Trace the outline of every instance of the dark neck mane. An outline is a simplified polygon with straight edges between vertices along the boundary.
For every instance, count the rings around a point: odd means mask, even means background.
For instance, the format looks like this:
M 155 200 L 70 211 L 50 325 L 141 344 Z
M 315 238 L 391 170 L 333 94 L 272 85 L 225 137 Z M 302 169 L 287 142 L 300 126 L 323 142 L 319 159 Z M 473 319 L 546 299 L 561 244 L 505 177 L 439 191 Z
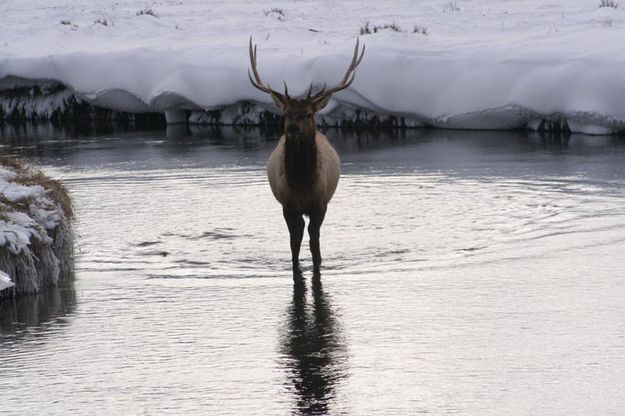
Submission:
M 311 138 L 285 139 L 285 169 L 289 185 L 295 188 L 306 188 L 311 186 L 315 182 L 317 171 L 317 150 L 315 136 Z

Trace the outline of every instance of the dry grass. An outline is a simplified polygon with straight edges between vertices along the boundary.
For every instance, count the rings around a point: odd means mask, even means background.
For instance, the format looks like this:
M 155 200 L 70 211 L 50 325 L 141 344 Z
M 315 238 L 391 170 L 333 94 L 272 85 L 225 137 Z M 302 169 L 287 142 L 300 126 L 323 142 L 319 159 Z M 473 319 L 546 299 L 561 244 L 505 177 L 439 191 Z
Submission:
M 388 29 L 400 33 L 404 30 L 394 21 L 381 25 L 376 25 L 370 26 L 370 22 L 368 20 L 364 26 L 360 28 L 360 35 L 364 35 L 376 33 L 379 31 Z
M 27 293 L 35 293 L 45 287 L 67 283 L 73 279 L 74 261 L 73 257 L 74 249 L 74 238 L 71 221 L 75 218 L 69 191 L 58 181 L 52 179 L 22 160 L 0 155 L 0 166 L 6 167 L 18 174 L 10 181 L 27 186 L 39 185 L 44 188 L 49 199 L 61 210 L 65 216 L 55 228 L 43 230 L 43 227 L 37 227 L 32 235 L 27 249 L 22 249 L 16 253 L 4 249 L 0 250 L 0 269 L 7 272 L 15 283 L 14 287 L 0 292 L 0 302 L 4 298 Z M 29 206 L 34 202 L 29 196 L 18 200 L 9 200 L 0 193 L 0 218 L 6 221 L 8 213 L 13 211 L 22 212 L 28 214 L 30 210 Z M 46 240 L 46 236 L 52 239 L 51 243 Z
M 617 9 L 619 5 L 618 3 L 613 0 L 601 0 L 599 4 L 599 8 L 607 7 Z
M 19 175 L 15 178 L 15 182 L 27 186 L 40 185 L 48 192 L 48 196 L 61 207 L 67 219 L 71 222 L 74 218 L 74 211 L 71 197 L 67 189 L 61 182 L 50 178 L 38 169 L 28 165 L 27 163 L 21 160 L 1 155 L 0 156 L 0 165 L 6 166 L 15 171 Z
M 147 6 L 136 12 L 137 17 L 138 16 L 147 15 L 152 16 L 158 18 L 159 16 L 151 7 Z

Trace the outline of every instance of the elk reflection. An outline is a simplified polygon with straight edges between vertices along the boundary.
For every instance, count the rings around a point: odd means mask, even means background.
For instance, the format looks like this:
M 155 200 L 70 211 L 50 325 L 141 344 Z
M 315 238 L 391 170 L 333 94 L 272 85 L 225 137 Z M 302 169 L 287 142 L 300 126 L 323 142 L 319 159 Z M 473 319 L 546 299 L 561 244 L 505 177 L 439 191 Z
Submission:
M 300 275 L 294 282 L 293 298 L 288 310 L 286 328 L 282 338 L 282 350 L 289 379 L 289 389 L 294 393 L 296 414 L 311 415 L 327 414 L 331 410 L 332 404 L 336 404 L 336 390 L 340 381 L 347 376 L 347 349 L 335 313 L 318 277 L 313 278 L 312 289 L 312 304 L 308 303 L 306 297 L 306 286 Z

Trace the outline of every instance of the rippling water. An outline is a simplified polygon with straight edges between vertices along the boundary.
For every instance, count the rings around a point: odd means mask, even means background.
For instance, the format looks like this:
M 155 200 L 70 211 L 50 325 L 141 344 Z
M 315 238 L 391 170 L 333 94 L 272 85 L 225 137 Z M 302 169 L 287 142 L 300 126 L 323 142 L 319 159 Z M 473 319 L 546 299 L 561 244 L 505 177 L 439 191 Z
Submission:
M 295 414 L 394 415 L 426 413 L 436 415 L 621 415 L 625 402 L 625 141 L 617 138 L 573 136 L 568 140 L 499 132 L 409 131 L 404 133 L 328 134 L 343 159 L 343 175 L 322 230 L 323 275 L 320 282 L 311 281 L 311 256 L 305 248 L 301 253 L 306 284 L 293 284 L 287 230 L 264 176 L 264 164 L 275 143 L 275 133 L 234 129 L 91 134 L 32 128 L 0 132 L 4 149 L 35 159 L 47 173 L 63 178 L 73 194 L 78 212 L 77 278 L 74 287 L 57 289 L 0 304 L 0 409 L 2 414 L 186 415 Z

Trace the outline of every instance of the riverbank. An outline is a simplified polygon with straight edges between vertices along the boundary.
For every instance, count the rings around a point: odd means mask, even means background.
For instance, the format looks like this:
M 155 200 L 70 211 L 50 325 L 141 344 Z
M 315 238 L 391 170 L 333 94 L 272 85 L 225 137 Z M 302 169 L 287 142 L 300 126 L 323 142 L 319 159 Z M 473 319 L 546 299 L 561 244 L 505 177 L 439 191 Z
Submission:
M 258 69 L 265 83 L 278 88 L 285 80 L 293 97 L 305 93 L 311 81 L 315 90 L 339 82 L 350 59 L 357 36 L 367 49 L 351 88 L 336 94 L 319 116 L 319 123 L 326 126 L 386 124 L 399 127 L 430 127 L 461 129 L 518 129 L 562 131 L 590 134 L 609 134 L 625 130 L 625 74 L 622 70 L 625 57 L 618 41 L 625 33 L 625 12 L 614 2 L 520 0 L 512 2 L 485 0 L 481 2 L 426 0 L 416 5 L 411 0 L 394 0 L 390 2 L 348 1 L 330 4 L 321 0 L 273 2 L 270 7 L 259 1 L 152 1 L 149 7 L 139 0 L 124 0 L 116 3 L 70 1 L 52 5 L 42 0 L 28 3 L 8 0 L 0 17 L 0 119 L 135 118 L 154 112 L 168 123 L 235 125 L 275 123 L 277 112 L 268 96 L 254 89 L 247 78 L 249 35 L 258 45 Z M 37 19 L 32 19 L 32 8 L 38 9 Z
M 74 215 L 71 198 L 67 190 L 59 181 L 51 179 L 41 172 L 22 161 L 0 155 L 0 299 L 26 293 L 35 293 L 45 287 L 59 285 L 69 281 L 73 275 L 74 236 L 72 226 Z

